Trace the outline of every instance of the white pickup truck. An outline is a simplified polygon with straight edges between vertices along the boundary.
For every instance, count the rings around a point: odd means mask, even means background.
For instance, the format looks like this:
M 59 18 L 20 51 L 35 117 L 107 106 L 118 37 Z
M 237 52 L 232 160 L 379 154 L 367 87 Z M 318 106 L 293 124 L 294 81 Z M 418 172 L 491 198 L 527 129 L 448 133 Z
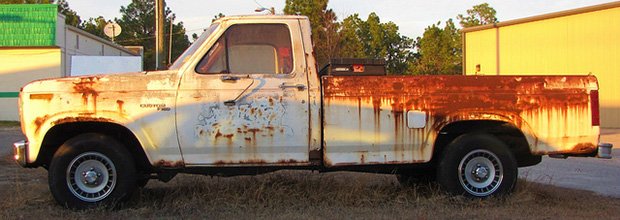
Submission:
M 609 157 L 610 144 L 599 144 L 598 84 L 595 76 L 409 76 L 373 74 L 371 70 L 377 67 L 359 60 L 345 60 L 321 75 L 316 67 L 308 18 L 301 16 L 238 16 L 219 19 L 166 71 L 61 78 L 35 81 L 21 88 L 19 103 L 22 129 L 28 140 L 14 144 L 15 160 L 24 167 L 43 167 L 48 169 L 50 190 L 57 202 L 70 208 L 81 209 L 124 199 L 150 179 L 169 180 L 177 173 L 187 173 L 224 176 L 256 174 L 284 169 L 308 169 L 322 171 L 356 171 L 397 174 L 403 184 L 419 178 L 435 179 L 449 192 L 475 197 L 507 194 L 514 188 L 519 167 L 540 163 L 541 155 Z

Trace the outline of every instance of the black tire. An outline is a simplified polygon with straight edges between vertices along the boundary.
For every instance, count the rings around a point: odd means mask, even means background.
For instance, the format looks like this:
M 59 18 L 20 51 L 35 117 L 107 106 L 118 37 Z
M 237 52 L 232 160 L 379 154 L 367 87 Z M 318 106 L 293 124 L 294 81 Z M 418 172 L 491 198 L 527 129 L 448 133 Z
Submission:
M 458 137 L 445 148 L 441 159 L 437 169 L 437 180 L 439 184 L 452 194 L 483 198 L 491 196 L 504 195 L 511 193 L 516 185 L 518 171 L 516 160 L 506 144 L 490 134 L 465 134 Z
M 66 141 L 56 152 L 52 160 L 48 174 L 49 187 L 55 200 L 60 204 L 71 209 L 86 209 L 104 205 L 104 206 L 115 205 L 129 198 L 136 188 L 136 169 L 131 155 L 123 145 L 114 139 L 101 134 L 91 133 L 77 136 Z

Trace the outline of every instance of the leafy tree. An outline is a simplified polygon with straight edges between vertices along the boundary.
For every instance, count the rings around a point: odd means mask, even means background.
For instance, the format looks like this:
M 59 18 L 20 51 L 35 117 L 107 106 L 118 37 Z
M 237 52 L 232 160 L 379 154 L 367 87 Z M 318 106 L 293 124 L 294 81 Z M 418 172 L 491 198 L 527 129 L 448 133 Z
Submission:
M 80 28 L 90 33 L 105 39 L 109 38 L 104 34 L 103 30 L 105 26 L 108 22 L 104 17 L 100 16 L 96 18 L 89 18 L 89 20 L 83 22 L 80 26 Z
M 498 22 L 498 19 L 496 17 L 496 10 L 487 3 L 476 5 L 472 8 L 467 10 L 467 16 L 460 14 L 457 17 L 459 20 L 460 25 L 464 28 L 482 25 L 494 23 Z
M 360 58 L 367 58 L 386 59 L 387 69 L 389 73 L 404 73 L 408 72 L 409 67 L 408 63 L 412 61 L 413 57 L 411 50 L 413 47 L 413 40 L 398 33 L 398 26 L 392 22 L 385 23 L 381 23 L 380 19 L 377 14 L 371 12 L 366 21 L 360 19 L 358 14 L 352 15 L 343 20 L 339 34 L 341 39 L 340 44 L 340 51 L 339 55 L 343 57 Z
M 358 14 L 353 14 L 343 20 L 341 24 L 341 28 L 339 32 L 340 38 L 339 55 L 343 57 L 354 58 L 366 58 L 366 54 L 364 48 L 364 44 L 360 36 L 361 28 L 363 25 L 364 21 L 360 19 Z
M 327 63 L 329 60 L 337 55 L 338 43 L 339 42 L 337 33 L 338 29 L 337 18 L 333 10 L 327 8 L 328 0 L 316 0 L 312 1 L 304 0 L 286 0 L 286 4 L 284 10 L 284 14 L 294 15 L 299 14 L 307 16 L 310 21 L 312 29 L 312 38 L 318 63 L 320 67 Z
M 462 74 L 462 47 L 461 36 L 459 30 L 450 18 L 441 29 L 441 21 L 426 28 L 423 36 L 417 39 L 416 44 L 417 53 L 414 58 L 415 62 L 410 63 L 410 67 L 417 74 Z M 475 26 L 498 22 L 495 16 L 496 12 L 489 4 L 484 3 L 467 10 L 467 16 L 460 14 L 456 17 L 463 28 Z
M 391 22 L 385 23 L 381 23 L 379 16 L 375 13 L 371 13 L 368 17 L 366 21 L 360 19 L 358 13 L 345 18 L 342 22 L 338 22 L 335 13 L 332 9 L 327 9 L 328 0 L 306 1 L 308 0 L 287 0 L 284 10 L 284 14 L 299 14 L 307 16 L 311 22 L 312 32 L 312 38 L 317 59 L 320 68 L 332 58 L 340 57 L 357 58 L 371 58 L 386 59 L 388 72 L 395 73 L 403 73 L 407 71 L 408 67 L 408 62 L 413 58 L 411 50 L 413 47 L 413 40 L 399 34 L 397 25 Z
M 212 20 L 212 22 L 214 22 L 219 19 L 224 17 L 226 16 L 222 13 L 218 13 L 217 16 L 216 14 Z
M 413 39 L 405 36 L 401 36 L 398 32 L 398 26 L 391 22 L 390 22 L 383 25 L 384 39 L 384 45 L 386 48 L 386 53 L 387 69 L 389 73 L 405 74 L 409 74 L 409 63 L 413 61 L 415 56 L 412 51 L 414 47 Z
M 414 63 L 413 69 L 416 74 L 460 74 L 462 70 L 462 54 L 459 30 L 455 26 L 451 19 L 449 19 L 443 28 L 440 27 L 441 21 L 426 28 L 422 37 L 417 39 L 417 49 L 419 54 L 419 58 Z
M 155 70 L 155 5 L 154 1 L 146 0 L 133 0 L 128 6 L 121 6 L 120 10 L 122 17 L 115 20 L 123 29 L 122 33 L 116 38 L 118 43 L 122 45 L 139 45 L 144 47 L 144 68 L 147 70 Z M 172 57 L 174 61 L 189 45 L 189 41 L 185 33 L 183 22 L 173 24 L 173 30 Z M 164 30 L 169 30 L 170 20 L 175 17 L 170 8 L 166 8 L 164 14 L 166 19 Z M 168 40 L 164 40 L 164 48 L 168 49 Z M 168 35 L 169 31 L 164 32 Z
M 57 1 L 58 7 L 58 12 L 59 12 L 65 16 L 65 24 L 77 27 L 81 24 L 82 21 L 79 15 L 75 11 L 70 8 L 68 2 L 65 0 L 59 0 Z M 49 2 L 53 2 L 53 0 L 52 1 Z

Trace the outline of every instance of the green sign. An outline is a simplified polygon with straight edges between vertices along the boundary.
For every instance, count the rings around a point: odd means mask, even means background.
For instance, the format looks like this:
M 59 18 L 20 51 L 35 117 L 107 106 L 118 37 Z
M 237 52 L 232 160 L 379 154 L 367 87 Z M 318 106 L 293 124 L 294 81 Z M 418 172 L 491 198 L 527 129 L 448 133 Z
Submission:
M 56 46 L 57 5 L 53 4 L 5 4 L 0 6 L 0 46 L 8 47 L 39 46 Z

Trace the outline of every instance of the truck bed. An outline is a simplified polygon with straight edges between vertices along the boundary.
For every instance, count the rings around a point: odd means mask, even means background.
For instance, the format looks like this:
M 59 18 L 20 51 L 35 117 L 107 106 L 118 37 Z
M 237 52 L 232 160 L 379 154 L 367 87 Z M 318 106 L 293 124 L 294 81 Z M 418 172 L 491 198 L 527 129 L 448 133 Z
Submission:
M 432 158 L 434 142 L 446 126 L 456 122 L 471 121 L 495 121 L 507 123 L 521 130 L 527 139 L 530 150 L 533 155 L 557 154 L 583 154 L 595 152 L 598 141 L 599 127 L 593 124 L 590 94 L 598 89 L 596 77 L 592 76 L 327 76 L 322 78 L 325 150 L 324 157 L 326 166 L 339 166 L 373 164 L 401 164 L 429 162 Z

